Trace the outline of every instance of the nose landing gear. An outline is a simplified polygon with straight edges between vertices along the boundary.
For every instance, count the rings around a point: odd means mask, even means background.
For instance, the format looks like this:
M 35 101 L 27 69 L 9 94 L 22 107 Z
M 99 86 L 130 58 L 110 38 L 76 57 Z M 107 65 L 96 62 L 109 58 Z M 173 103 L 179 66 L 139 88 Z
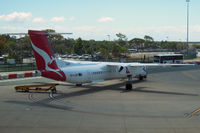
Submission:
M 132 90 L 132 75 L 129 75 L 127 76 L 128 80 L 126 83 L 126 90 Z

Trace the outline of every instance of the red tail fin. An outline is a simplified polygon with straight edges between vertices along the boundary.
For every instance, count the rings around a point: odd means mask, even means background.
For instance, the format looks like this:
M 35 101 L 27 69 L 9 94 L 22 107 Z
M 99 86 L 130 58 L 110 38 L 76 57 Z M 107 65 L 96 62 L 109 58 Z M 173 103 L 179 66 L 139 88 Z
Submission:
M 48 33 L 47 33 L 44 31 L 37 31 L 29 30 L 28 33 L 30 37 L 34 54 L 36 61 L 37 68 L 42 72 L 42 76 L 53 79 L 58 80 L 66 80 L 66 76 L 65 76 L 64 72 L 63 72 L 59 69 L 57 64 L 56 61 L 55 57 L 51 49 L 51 46 L 47 38 Z
M 31 41 L 35 57 L 38 69 L 39 70 L 46 70 L 45 63 L 45 62 L 48 63 L 47 62 L 51 64 L 52 66 L 54 69 L 58 69 L 57 65 L 55 64 L 57 63 L 53 63 L 53 64 L 50 62 L 52 62 L 52 59 L 54 59 L 54 55 L 53 54 L 49 43 L 47 37 L 47 33 L 44 31 L 35 31 L 29 30 L 29 32 L 28 32 L 31 39 Z M 48 65 L 50 64 L 48 64 L 46 64 Z

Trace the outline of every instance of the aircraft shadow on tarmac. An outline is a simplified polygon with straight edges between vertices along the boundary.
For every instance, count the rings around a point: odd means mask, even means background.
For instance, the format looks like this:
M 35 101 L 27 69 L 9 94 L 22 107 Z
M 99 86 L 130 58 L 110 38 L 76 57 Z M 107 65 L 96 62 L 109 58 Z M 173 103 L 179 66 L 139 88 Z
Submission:
M 34 106 L 41 107 L 45 107 L 53 109 L 64 110 L 72 110 L 72 108 L 67 106 L 63 106 L 59 105 L 49 104 L 49 102 L 44 103 L 46 102 L 41 102 L 37 101 L 39 102 L 35 102 L 21 101 L 16 101 L 10 100 L 12 101 L 5 101 L 6 103 L 15 104 L 23 105 Z
M 173 92 L 159 91 L 155 90 L 151 90 L 147 87 L 137 87 L 132 90 L 126 90 L 123 88 L 121 87 L 125 85 L 125 82 L 120 82 L 120 83 L 104 86 L 86 85 L 82 86 L 83 90 L 66 93 L 60 92 L 58 92 L 55 97 L 54 95 L 54 100 L 60 100 L 66 99 L 68 98 L 81 96 L 86 95 L 103 91 L 110 90 L 116 91 L 120 91 L 120 93 L 133 93 L 134 95 L 134 92 L 141 93 L 149 93 L 165 95 L 175 95 L 192 96 L 200 96 L 197 94 L 185 93 Z M 35 101 L 33 100 L 32 102 L 28 101 L 12 101 L 14 100 L 8 101 L 3 101 L 5 102 L 13 104 L 17 104 L 34 106 L 45 107 L 54 109 L 65 110 L 73 110 L 72 107 L 65 106 L 59 105 L 50 104 L 51 101 L 53 101 L 53 99 L 49 98 L 44 98 L 46 99 L 39 99 Z M 145 81 L 140 81 L 137 80 L 133 81 L 133 84 L 144 82 Z M 33 94 L 35 93 L 29 93 L 29 95 Z M 68 85 L 71 86 L 73 85 Z
M 143 90 L 144 87 L 138 87 L 133 90 L 133 91 L 137 92 L 150 93 L 161 94 L 174 95 L 179 95 L 192 96 L 200 96 L 197 94 L 186 93 L 172 92 L 159 91 L 151 90 Z
M 90 85 L 82 86 L 86 89 L 82 89 L 84 90 L 68 93 L 60 93 L 60 95 L 54 97 L 57 99 L 63 99 L 73 97 L 85 95 L 107 90 L 120 91 L 120 93 L 132 93 L 136 92 L 139 93 L 137 92 L 146 93 L 152 93 L 159 94 L 164 95 L 162 94 L 171 95 L 176 95 L 193 96 L 200 96 L 197 94 L 186 93 L 172 92 L 161 91 L 151 90 L 147 88 L 149 87 L 141 87 L 133 88 L 133 90 L 125 90 L 124 88 L 120 88 L 126 84 L 123 81 L 122 83 L 114 84 L 115 85 L 99 86 L 88 86 Z M 143 82 L 145 81 L 134 81 L 133 85 L 134 84 Z

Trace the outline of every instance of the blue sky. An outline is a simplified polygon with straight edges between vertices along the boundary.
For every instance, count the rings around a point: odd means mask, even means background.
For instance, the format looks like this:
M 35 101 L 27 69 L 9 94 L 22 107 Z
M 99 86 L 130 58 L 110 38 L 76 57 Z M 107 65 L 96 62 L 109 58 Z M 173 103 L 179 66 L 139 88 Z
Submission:
M 144 38 L 144 35 L 150 35 L 156 40 L 165 40 L 186 41 L 186 0 L 36 0 L 32 1 L 24 0 L 2 0 L 0 6 L 0 33 L 17 32 L 27 32 L 28 29 L 34 29 L 38 30 L 45 29 L 54 29 L 58 32 L 73 32 L 72 38 L 76 38 L 80 37 L 84 39 L 107 40 L 109 34 L 112 40 L 116 39 L 116 33 L 122 33 L 126 35 L 129 40 L 136 37 Z M 190 5 L 190 41 L 200 41 L 200 18 L 197 14 L 199 13 L 200 0 L 191 0 Z

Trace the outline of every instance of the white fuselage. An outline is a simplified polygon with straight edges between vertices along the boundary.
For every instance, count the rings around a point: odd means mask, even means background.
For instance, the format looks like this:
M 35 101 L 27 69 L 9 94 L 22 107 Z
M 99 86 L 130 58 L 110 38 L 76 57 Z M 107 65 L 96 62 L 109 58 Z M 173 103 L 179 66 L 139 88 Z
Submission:
M 129 72 L 128 74 L 126 68 L 123 68 L 123 70 L 119 71 L 121 66 L 123 66 L 123 63 L 120 63 L 121 65 L 120 67 L 108 67 L 109 64 L 115 64 L 115 63 L 105 62 L 92 62 L 80 61 L 82 62 L 74 61 L 64 61 L 58 62 L 61 60 L 57 60 L 58 64 L 60 64 L 60 69 L 65 73 L 66 77 L 66 81 L 69 82 L 78 84 L 94 82 L 100 82 L 105 80 L 121 78 L 125 78 L 129 75 L 131 75 L 133 77 L 146 76 L 146 68 L 144 67 L 129 67 L 127 68 Z M 120 64 L 118 63 L 116 63 L 118 65 Z

